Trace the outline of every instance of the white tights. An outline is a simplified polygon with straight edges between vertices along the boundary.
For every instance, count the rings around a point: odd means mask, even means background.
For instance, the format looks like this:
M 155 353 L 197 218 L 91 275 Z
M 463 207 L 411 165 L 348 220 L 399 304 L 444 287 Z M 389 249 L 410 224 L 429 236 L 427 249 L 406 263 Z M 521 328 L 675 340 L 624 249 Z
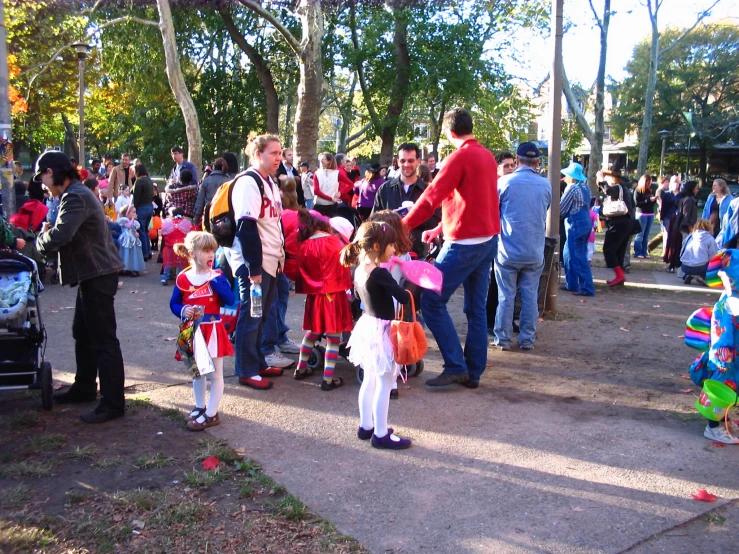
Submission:
M 201 407 L 205 406 L 206 402 L 205 398 L 207 385 L 206 379 L 211 380 L 211 386 L 210 397 L 207 404 L 206 415 L 212 418 L 217 412 L 224 393 L 223 360 L 222 356 L 212 359 L 215 369 L 212 373 L 193 379 L 193 388 L 196 406 Z
M 367 431 L 374 427 L 374 434 L 378 437 L 385 437 L 388 433 L 388 411 L 390 399 L 389 395 L 397 378 L 391 373 L 387 373 L 379 376 L 365 372 L 364 378 L 359 393 L 360 426 Z

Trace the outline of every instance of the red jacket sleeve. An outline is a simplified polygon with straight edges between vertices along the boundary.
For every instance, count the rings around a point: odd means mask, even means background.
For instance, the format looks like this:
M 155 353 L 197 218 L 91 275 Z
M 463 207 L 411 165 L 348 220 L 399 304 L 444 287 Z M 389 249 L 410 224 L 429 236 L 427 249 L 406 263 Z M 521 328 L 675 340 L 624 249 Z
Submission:
M 339 169 L 339 191 L 341 196 L 341 200 L 346 203 L 350 203 L 351 199 L 351 193 L 354 188 L 354 183 L 349 177 L 344 169 Z
M 440 206 L 444 199 L 454 192 L 456 188 L 462 180 L 464 168 L 464 161 L 455 159 L 459 151 L 451 155 L 434 180 L 427 187 L 403 220 L 410 231 L 426 221 L 433 215 L 435 210 Z
M 323 199 L 328 200 L 332 202 L 335 200 L 324 193 L 320 190 L 320 186 L 318 178 L 316 174 L 313 175 L 313 179 L 314 191 L 315 195 Z

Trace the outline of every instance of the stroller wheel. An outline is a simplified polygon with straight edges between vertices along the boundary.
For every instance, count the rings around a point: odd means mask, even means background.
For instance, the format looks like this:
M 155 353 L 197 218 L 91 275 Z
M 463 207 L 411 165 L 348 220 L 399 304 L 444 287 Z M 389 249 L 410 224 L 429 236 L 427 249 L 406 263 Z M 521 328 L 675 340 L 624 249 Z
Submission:
M 415 377 L 416 377 L 420 375 L 423 372 L 424 368 L 424 360 L 422 359 L 415 364 L 414 363 L 415 368 L 415 372 L 411 375 Z
M 52 379 L 52 365 L 48 362 L 42 362 L 39 370 L 42 405 L 43 409 L 47 411 L 52 409 L 53 392 Z
M 307 366 L 313 370 L 320 370 L 323 366 L 325 355 L 325 349 L 321 346 L 314 346 L 308 359 Z
M 364 374 L 364 370 L 361 366 L 357 366 L 355 367 L 356 371 L 356 378 L 359 385 L 361 385 L 363 381 Z

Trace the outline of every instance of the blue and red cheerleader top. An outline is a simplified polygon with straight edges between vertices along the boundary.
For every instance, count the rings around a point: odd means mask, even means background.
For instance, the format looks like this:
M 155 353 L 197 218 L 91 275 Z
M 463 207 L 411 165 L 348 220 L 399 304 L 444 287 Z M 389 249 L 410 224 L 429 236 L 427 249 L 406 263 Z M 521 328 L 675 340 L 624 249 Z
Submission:
M 170 308 L 173 314 L 183 319 L 183 311 L 186 306 L 203 306 L 204 314 L 199 324 L 211 357 L 220 357 L 234 354 L 233 347 L 229 339 L 228 333 L 221 319 L 220 312 L 222 305 L 232 305 L 236 300 L 228 281 L 220 270 L 211 270 L 213 277 L 199 284 L 194 284 L 195 276 L 193 270 L 184 270 L 177 276 L 170 303 Z

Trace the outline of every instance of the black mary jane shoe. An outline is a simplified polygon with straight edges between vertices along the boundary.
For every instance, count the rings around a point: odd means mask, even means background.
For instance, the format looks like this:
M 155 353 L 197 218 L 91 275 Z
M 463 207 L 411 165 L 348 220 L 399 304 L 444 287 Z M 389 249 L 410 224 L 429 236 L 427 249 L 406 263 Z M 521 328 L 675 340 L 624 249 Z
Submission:
M 321 384 L 321 390 L 326 391 L 330 391 L 340 387 L 343 385 L 343 381 L 340 377 L 336 377 L 329 381 L 323 380 Z

